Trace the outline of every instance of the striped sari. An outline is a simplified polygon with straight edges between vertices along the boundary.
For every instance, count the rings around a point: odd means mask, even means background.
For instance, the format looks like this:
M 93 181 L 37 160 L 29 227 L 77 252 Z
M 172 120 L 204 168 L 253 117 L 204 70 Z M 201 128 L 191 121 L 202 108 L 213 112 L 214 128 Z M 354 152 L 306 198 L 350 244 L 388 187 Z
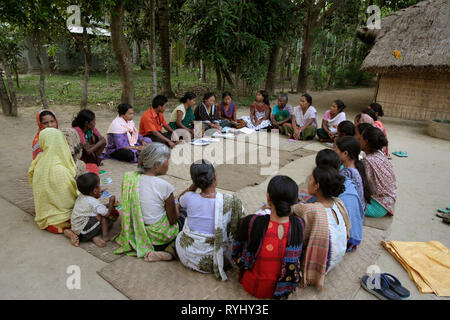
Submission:
M 328 266 L 330 243 L 330 235 L 327 214 L 325 207 L 321 203 L 317 202 L 316 203 L 298 204 L 294 207 L 294 213 L 303 218 L 305 222 L 305 229 L 303 235 L 303 242 L 304 248 L 301 261 L 301 268 L 303 276 L 302 287 L 314 285 L 319 290 L 323 289 L 325 276 Z M 338 197 L 333 199 L 344 219 L 347 231 L 347 240 L 350 236 L 349 233 L 351 224 L 349 218 L 348 213 L 342 201 Z

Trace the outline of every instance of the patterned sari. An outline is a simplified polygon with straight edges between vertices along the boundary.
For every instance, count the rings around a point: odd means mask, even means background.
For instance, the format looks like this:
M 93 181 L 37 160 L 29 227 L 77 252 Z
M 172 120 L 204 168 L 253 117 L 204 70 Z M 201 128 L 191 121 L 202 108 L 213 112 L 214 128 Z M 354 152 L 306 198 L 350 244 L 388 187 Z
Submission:
M 224 266 L 228 265 L 232 265 L 231 255 L 232 243 L 236 236 L 240 218 L 244 217 L 244 212 L 242 202 L 235 196 L 217 192 L 215 203 L 215 234 L 211 235 L 205 234 L 191 230 L 186 220 L 183 229 L 178 235 L 176 241 L 176 250 L 181 262 L 186 266 L 194 270 L 205 273 L 214 273 L 216 279 L 227 280 L 227 276 L 224 270 Z
M 148 252 L 155 251 L 154 246 L 167 244 L 175 239 L 179 231 L 179 227 L 178 223 L 170 225 L 167 215 L 154 224 L 145 226 L 140 204 L 139 187 L 140 173 L 134 171 L 125 173 L 122 185 L 122 200 L 121 221 L 122 231 L 115 240 L 120 246 L 113 254 L 125 254 L 129 256 L 136 256 L 142 259 Z

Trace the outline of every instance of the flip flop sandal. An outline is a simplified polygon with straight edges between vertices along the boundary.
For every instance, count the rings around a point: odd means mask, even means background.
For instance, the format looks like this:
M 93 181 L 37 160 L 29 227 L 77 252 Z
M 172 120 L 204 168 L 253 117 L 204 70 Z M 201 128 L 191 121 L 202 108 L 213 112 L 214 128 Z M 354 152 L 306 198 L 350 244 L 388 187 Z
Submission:
M 364 289 L 377 297 L 382 300 L 401 300 L 401 299 L 398 294 L 393 291 L 389 288 L 389 284 L 386 279 L 385 279 L 380 275 L 379 281 L 380 279 L 380 287 L 382 288 L 369 288 L 368 283 L 370 278 L 368 275 L 364 275 L 361 279 L 361 284 Z M 374 277 L 372 281 L 372 286 L 375 286 L 376 280 Z
M 445 207 L 447 208 L 438 208 L 438 212 L 443 213 L 450 213 L 450 206 Z
M 395 151 L 391 153 L 399 157 L 408 157 L 408 154 L 406 152 L 402 151 Z
M 440 217 L 438 218 L 446 219 L 450 219 L 450 213 L 436 213 L 436 216 Z
M 392 289 L 402 300 L 406 300 L 410 298 L 410 291 L 401 285 L 401 283 L 396 277 L 391 274 L 387 273 L 382 273 L 381 276 L 383 278 L 388 282 L 390 289 Z

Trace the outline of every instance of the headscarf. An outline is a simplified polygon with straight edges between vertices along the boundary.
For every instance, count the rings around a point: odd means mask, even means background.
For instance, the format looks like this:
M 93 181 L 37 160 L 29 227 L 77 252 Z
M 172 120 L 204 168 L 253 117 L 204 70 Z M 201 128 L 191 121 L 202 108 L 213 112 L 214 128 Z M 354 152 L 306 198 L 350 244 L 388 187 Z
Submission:
M 81 159 L 83 148 L 80 137 L 77 131 L 73 128 L 63 128 L 59 129 L 63 132 L 69 147 L 71 153 L 77 168 L 76 177 L 77 177 L 86 172 L 86 165 Z
M 371 117 L 367 114 L 366 113 L 362 113 L 360 118 L 359 123 L 368 123 L 374 125 L 374 121 L 372 117 Z
M 42 112 L 47 111 L 51 113 L 54 117 L 56 121 L 56 128 L 58 128 L 58 120 L 55 114 L 52 110 L 48 109 L 41 109 L 36 115 L 36 120 L 38 127 L 39 130 L 35 136 L 33 142 L 32 141 L 33 160 L 35 159 L 38 154 L 42 152 L 42 149 L 40 148 L 39 139 L 39 134 L 44 128 L 40 121 L 40 116 Z
M 112 122 L 109 127 L 107 133 L 108 134 L 122 134 L 126 133 L 130 146 L 135 146 L 138 140 L 138 133 L 135 124 L 133 120 L 127 121 L 120 116 L 117 116 Z
M 57 225 L 63 222 L 70 220 L 72 211 L 77 195 L 77 186 L 74 178 L 76 173 L 76 166 L 73 159 L 67 142 L 63 134 L 60 130 L 53 128 L 46 128 L 40 132 L 39 142 L 43 150 L 31 164 L 28 173 L 29 181 L 33 188 L 33 192 L 36 216 L 35 220 L 41 229 L 45 229 L 51 225 Z

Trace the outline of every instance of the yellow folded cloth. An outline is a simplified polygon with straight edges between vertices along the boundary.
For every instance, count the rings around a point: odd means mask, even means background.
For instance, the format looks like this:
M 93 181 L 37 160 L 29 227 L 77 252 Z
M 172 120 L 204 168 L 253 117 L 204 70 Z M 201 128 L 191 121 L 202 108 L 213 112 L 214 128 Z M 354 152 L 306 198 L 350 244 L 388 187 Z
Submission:
M 421 293 L 434 293 L 438 296 L 450 296 L 450 250 L 445 247 L 442 243 L 437 241 L 423 242 L 415 242 L 394 241 L 380 242 L 402 265 L 407 271 Z

